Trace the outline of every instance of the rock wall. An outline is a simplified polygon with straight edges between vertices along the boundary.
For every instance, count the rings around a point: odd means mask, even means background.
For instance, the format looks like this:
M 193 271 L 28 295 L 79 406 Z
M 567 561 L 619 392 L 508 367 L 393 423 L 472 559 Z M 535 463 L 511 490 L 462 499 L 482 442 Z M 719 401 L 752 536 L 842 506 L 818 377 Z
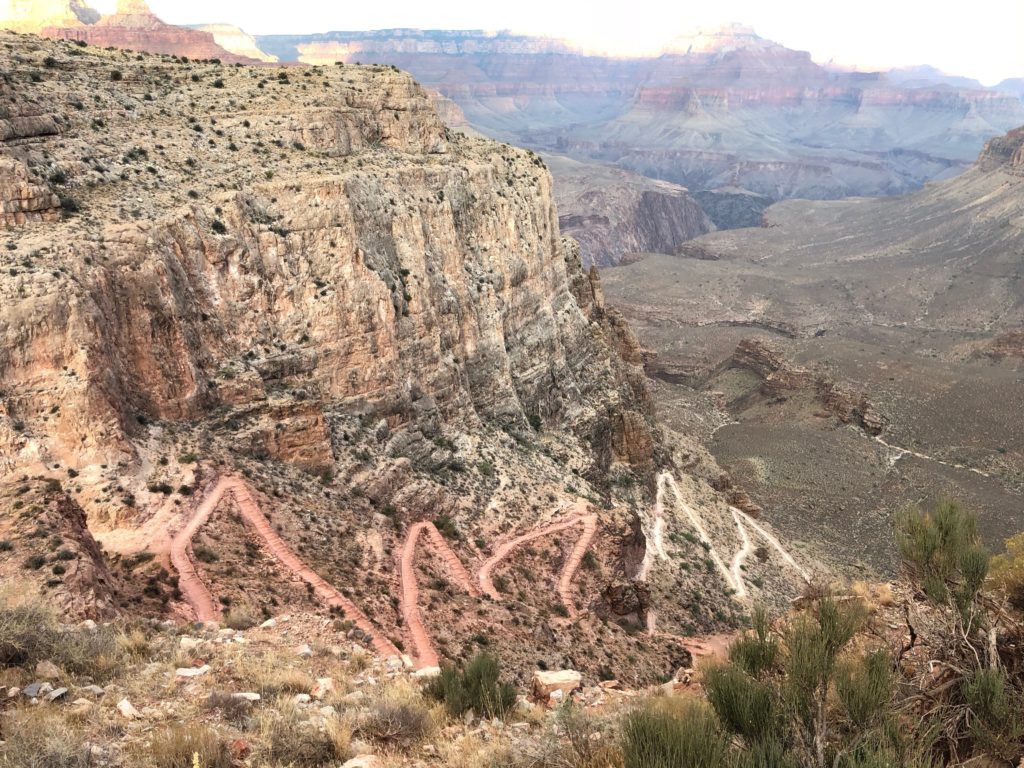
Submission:
M 76 90 L 75 77 L 95 83 L 117 53 L 78 56 L 73 74 L 47 84 L 63 127 L 60 138 L 38 145 L 30 162 L 71 168 L 67 191 L 78 198 L 83 215 L 30 227 L 2 257 L 13 264 L 43 243 L 49 244 L 31 265 L 5 269 L 0 284 L 0 387 L 7 393 L 10 412 L 50 454 L 79 462 L 132 461 L 132 438 L 146 421 L 202 420 L 226 405 L 253 407 L 286 432 L 249 435 L 259 451 L 314 466 L 330 460 L 322 424 L 324 408 L 335 408 L 435 436 L 444 424 L 495 423 L 515 432 L 540 425 L 608 436 L 609 460 L 649 461 L 651 426 L 641 374 L 614 353 L 619 333 L 580 267 L 577 251 L 563 245 L 552 200 L 551 178 L 533 155 L 494 142 L 450 136 L 410 77 L 386 67 L 325 67 L 311 83 L 329 82 L 312 104 L 302 75 L 257 88 L 258 76 L 243 68 L 205 66 L 202 78 L 222 77 L 226 88 L 202 87 L 200 116 L 168 113 L 142 96 L 169 76 L 190 84 L 189 69 L 159 58 L 124 64 L 124 82 L 110 84 L 87 112 L 69 109 L 62 89 Z M 92 166 L 77 164 L 88 145 Z M 236 159 L 255 152 L 259 165 Z
M 578 241 L 584 264 L 613 265 L 637 254 L 652 253 L 675 253 L 684 242 L 713 230 L 714 225 L 686 188 L 665 182 L 659 182 L 606 166 L 581 163 L 560 156 L 544 156 L 555 178 L 555 192 L 561 230 Z

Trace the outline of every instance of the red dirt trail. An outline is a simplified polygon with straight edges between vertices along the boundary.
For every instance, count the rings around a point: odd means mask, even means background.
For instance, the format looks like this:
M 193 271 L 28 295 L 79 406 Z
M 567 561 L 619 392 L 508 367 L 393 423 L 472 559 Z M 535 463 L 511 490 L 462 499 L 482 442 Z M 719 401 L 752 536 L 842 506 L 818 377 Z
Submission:
M 433 523 L 429 522 L 418 522 L 410 528 L 402 549 L 400 570 L 402 591 L 401 598 L 402 616 L 413 643 L 418 668 L 439 666 L 439 658 L 422 620 L 418 603 L 419 590 L 414 567 L 418 541 L 421 533 L 426 532 L 434 551 L 440 555 L 451 578 L 458 586 L 473 596 L 479 596 L 479 592 L 462 563 Z
M 191 540 L 217 507 L 225 493 L 231 494 L 244 520 L 253 527 L 267 549 L 284 568 L 311 586 L 319 598 L 329 606 L 340 608 L 348 619 L 372 638 L 372 646 L 383 657 L 402 655 L 395 645 L 384 637 L 363 613 L 348 599 L 305 564 L 288 546 L 273 529 L 265 517 L 243 481 L 237 477 L 221 477 L 204 499 L 186 526 L 173 537 L 171 548 L 171 561 L 179 576 L 179 587 L 194 611 L 199 621 L 215 621 L 221 618 L 212 595 L 198 573 L 191 555 Z
M 479 570 L 478 577 L 481 590 L 495 601 L 499 601 L 503 598 L 494 585 L 491 575 L 495 567 L 518 547 L 530 541 L 558 533 L 582 522 L 583 531 L 560 574 L 557 590 L 562 601 L 569 613 L 570 617 L 575 617 L 578 613 L 571 599 L 571 582 L 597 529 L 597 515 L 575 515 L 562 521 L 538 528 L 510 540 L 501 545 Z
M 304 563 L 279 536 L 263 514 L 248 488 L 239 477 L 223 476 L 207 494 L 185 526 L 174 535 L 171 544 L 171 562 L 179 576 L 179 588 L 199 621 L 216 621 L 222 618 L 212 594 L 196 568 L 191 549 L 192 539 L 217 508 L 225 494 L 230 494 L 244 519 L 256 532 L 265 547 L 286 570 L 313 587 L 315 593 L 327 605 L 340 608 L 348 619 L 372 638 L 373 648 L 382 656 L 403 656 L 397 647 L 380 633 L 368 618 L 348 599 Z M 581 524 L 583 529 L 559 575 L 557 591 L 571 618 L 578 615 L 571 593 L 572 581 L 597 530 L 597 515 L 577 514 L 558 522 L 537 528 L 503 543 L 483 565 L 477 575 L 478 586 L 443 536 L 432 522 L 418 522 L 411 527 L 404 542 L 400 560 L 401 612 L 415 649 L 416 667 L 438 667 L 439 658 L 423 623 L 418 603 L 419 593 L 415 570 L 415 559 L 420 535 L 425 532 L 433 549 L 441 558 L 452 581 L 472 596 L 479 597 L 482 592 L 498 602 L 503 598 L 492 583 L 492 570 L 519 546 Z

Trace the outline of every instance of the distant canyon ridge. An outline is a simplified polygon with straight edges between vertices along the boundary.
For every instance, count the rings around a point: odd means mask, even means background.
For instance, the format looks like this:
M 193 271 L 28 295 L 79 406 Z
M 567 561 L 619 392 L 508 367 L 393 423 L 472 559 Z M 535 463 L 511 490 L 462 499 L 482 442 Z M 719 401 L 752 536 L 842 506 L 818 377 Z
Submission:
M 826 199 L 904 194 L 930 181 L 954 177 L 969 167 L 987 140 L 1024 123 L 1024 88 L 1018 78 L 992 88 L 927 67 L 871 73 L 838 70 L 812 62 L 810 55 L 761 38 L 747 27 L 731 25 L 680 37 L 654 57 L 628 58 L 588 55 L 559 40 L 501 32 L 403 29 L 253 37 L 230 23 L 187 28 L 165 24 L 140 0 L 120 0 L 114 15 L 104 18 L 78 0 L 12 0 L 0 5 L 0 26 L 94 44 L 237 63 L 376 63 L 398 66 L 437 94 L 436 109 L 448 125 L 538 151 L 553 170 L 562 229 L 580 241 L 585 262 L 611 265 L 640 252 L 676 253 L 690 239 L 714 230 L 760 225 L 765 207 L 786 198 Z

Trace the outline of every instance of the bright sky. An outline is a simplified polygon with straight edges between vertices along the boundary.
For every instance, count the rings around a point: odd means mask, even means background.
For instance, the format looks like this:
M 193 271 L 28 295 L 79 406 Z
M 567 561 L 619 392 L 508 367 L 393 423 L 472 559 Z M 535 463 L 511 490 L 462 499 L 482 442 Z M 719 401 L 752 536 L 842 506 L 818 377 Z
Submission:
M 435 29 L 510 29 L 521 32 L 568 38 L 583 44 L 622 53 L 652 51 L 676 35 L 693 27 L 734 21 L 753 26 L 760 35 L 792 48 L 810 51 L 814 59 L 871 68 L 929 64 L 947 72 L 977 78 L 988 86 L 1008 77 L 1024 77 L 1024 0 L 977 0 L 968 3 L 945 0 L 637 0 L 610 3 L 599 0 L 512 0 L 504 3 L 485 0 L 389 0 L 382 2 L 323 0 L 290 0 L 272 3 L 249 0 L 150 0 L 151 9 L 167 22 L 179 24 L 223 22 L 237 24 L 253 34 L 278 34 L 405 27 Z M 116 0 L 94 0 L 91 4 L 102 12 L 111 13 Z

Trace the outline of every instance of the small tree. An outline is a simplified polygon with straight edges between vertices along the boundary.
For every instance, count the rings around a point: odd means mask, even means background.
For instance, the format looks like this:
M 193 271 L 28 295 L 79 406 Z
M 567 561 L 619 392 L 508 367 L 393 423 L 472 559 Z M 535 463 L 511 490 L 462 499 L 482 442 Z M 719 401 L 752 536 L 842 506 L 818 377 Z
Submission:
M 931 658 L 931 670 L 920 677 L 919 692 L 910 697 L 924 720 L 934 723 L 941 737 L 942 758 L 956 763 L 979 753 L 1015 762 L 1024 756 L 1024 695 L 1018 670 L 1016 679 L 1011 679 L 1001 659 L 1000 638 L 1021 637 L 1021 629 L 984 590 L 991 559 L 978 538 L 976 518 L 951 500 L 942 500 L 930 514 L 915 508 L 905 511 L 900 519 L 897 539 L 906 570 L 926 600 L 941 629 L 925 638 Z

